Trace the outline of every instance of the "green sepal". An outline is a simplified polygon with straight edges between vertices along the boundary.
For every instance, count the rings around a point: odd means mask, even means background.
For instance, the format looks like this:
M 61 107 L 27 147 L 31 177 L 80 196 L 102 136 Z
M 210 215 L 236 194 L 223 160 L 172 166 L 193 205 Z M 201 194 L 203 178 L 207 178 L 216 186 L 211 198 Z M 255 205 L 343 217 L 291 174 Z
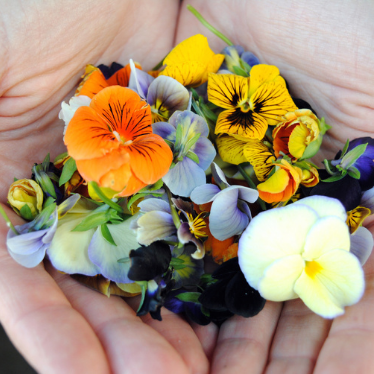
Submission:
M 186 142 L 184 146 L 184 151 L 185 153 L 189 151 L 196 143 L 200 137 L 201 135 L 200 133 L 196 133 L 193 137 Z
M 48 170 L 50 162 L 50 154 L 48 153 L 42 163 L 43 170 Z
M 343 157 L 346 153 L 348 149 L 349 145 L 349 141 L 347 138 L 347 140 L 342 151 L 342 153 L 341 157 Z
M 186 155 L 189 158 L 197 164 L 199 164 L 199 158 L 193 151 L 189 150 Z
M 347 172 L 349 176 L 350 176 L 355 179 L 360 179 L 361 174 L 359 170 L 355 167 L 353 166 L 349 168 Z
M 240 62 L 242 66 L 247 73 L 248 76 L 252 67 L 244 61 L 245 60 L 240 59 Z
M 55 210 L 56 209 L 56 205 L 57 204 L 53 203 L 44 208 L 40 214 L 39 212 L 39 215 L 35 217 L 34 222 L 35 220 L 35 224 L 32 231 L 36 231 L 49 228 L 53 223 L 54 222 L 50 218 L 52 214 Z
M 116 261 L 119 263 L 127 263 L 131 261 L 130 257 L 126 257 L 122 258 Z
M 19 211 L 21 217 L 28 221 L 32 221 L 34 218 L 34 217 L 29 206 L 26 204 L 22 206 L 22 207 Z
M 101 233 L 104 239 L 112 245 L 115 246 L 117 246 L 108 228 L 107 223 L 106 225 L 105 223 L 100 226 Z
M 214 284 L 217 280 L 213 278 L 211 274 L 203 274 L 200 278 L 200 285 L 204 287 L 204 288 L 210 286 L 208 285 Z
M 318 152 L 322 143 L 323 137 L 324 136 L 320 134 L 317 139 L 311 142 L 306 148 L 300 160 L 308 159 L 316 155 Z
M 201 102 L 200 106 L 205 118 L 209 119 L 210 120 L 215 123 L 216 122 L 217 122 L 218 117 L 206 104 L 202 103 Z
M 97 208 L 94 212 L 90 214 L 79 223 L 72 231 L 74 232 L 81 231 L 86 231 L 95 228 L 112 220 L 114 224 L 118 221 L 122 222 L 123 218 L 119 216 L 117 212 L 112 209 L 108 209 L 109 207 L 104 205 L 104 206 Z M 107 209 L 104 211 L 101 209 Z
M 201 294 L 202 293 L 196 292 L 184 292 L 186 293 L 181 293 L 175 296 L 180 300 L 186 302 L 191 302 L 200 304 L 200 302 L 198 300 Z
M 65 164 L 62 171 L 61 175 L 59 179 L 59 185 L 60 187 L 70 180 L 74 173 L 77 169 L 76 163 L 74 159 L 73 158 L 69 158 Z
M 172 257 L 170 262 L 170 266 L 178 265 L 179 264 L 183 264 L 185 261 L 182 259 L 176 257 Z
M 328 125 L 325 121 L 324 117 L 322 117 L 319 121 L 319 126 L 320 134 L 324 135 L 326 132 L 332 128 L 332 126 Z
M 348 152 L 342 159 L 340 163 L 340 165 L 343 169 L 347 170 L 353 166 L 354 164 L 364 153 L 368 144 L 367 142 L 366 144 L 362 144 L 357 146 Z
M 210 317 L 210 313 L 209 310 L 208 310 L 203 306 L 201 304 L 201 311 L 206 317 Z
M 51 180 L 45 172 L 41 172 L 39 175 L 40 177 L 39 181 L 38 179 L 39 184 L 43 190 L 45 192 L 50 195 L 54 198 L 56 199 L 57 197 L 53 184 Z
M 43 209 L 50 205 L 51 203 L 52 205 L 55 201 L 55 199 L 49 196 L 45 201 L 44 199 L 43 208 Z
M 248 73 L 246 71 L 241 68 L 237 66 L 232 66 L 233 70 L 235 74 L 243 77 L 248 77 Z
M 180 147 L 182 141 L 183 133 L 183 129 L 181 124 L 178 124 L 176 130 L 175 149 L 176 148 Z
M 18 181 L 19 179 L 14 177 L 14 182 Z
M 148 285 L 148 282 L 146 281 L 137 281 L 134 283 L 137 283 L 141 288 L 141 298 L 139 306 L 137 310 L 137 314 L 139 312 L 144 302 L 147 289 Z
M 68 155 L 67 151 L 66 153 L 65 151 L 64 153 L 57 155 L 54 160 L 54 164 L 55 164 L 59 161 L 65 159 Z
M 331 164 L 331 161 L 330 161 L 326 159 L 324 159 L 323 163 L 327 172 L 331 175 L 335 175 L 339 172 L 336 171 L 336 167 Z
M 197 92 L 194 88 L 190 88 L 191 92 L 192 92 L 192 96 L 194 100 L 199 100 L 199 96 Z

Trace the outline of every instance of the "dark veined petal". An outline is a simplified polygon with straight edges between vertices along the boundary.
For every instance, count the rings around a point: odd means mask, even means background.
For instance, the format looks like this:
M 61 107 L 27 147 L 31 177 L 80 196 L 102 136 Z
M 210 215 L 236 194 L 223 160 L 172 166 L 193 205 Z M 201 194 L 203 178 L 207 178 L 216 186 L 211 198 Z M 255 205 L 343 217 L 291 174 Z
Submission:
M 249 83 L 247 78 L 231 74 L 209 74 L 208 85 L 208 100 L 214 104 L 222 108 L 229 109 L 233 109 L 239 104 L 244 101 L 248 98 Z
M 283 77 L 278 77 L 277 79 L 268 83 L 265 83 L 259 87 L 251 97 L 250 100 L 251 108 L 262 117 L 266 119 L 269 125 L 276 125 L 281 120 L 281 116 L 287 113 L 298 109 L 294 103 L 287 89 Z
M 229 135 L 224 135 L 217 137 L 216 142 L 219 154 L 223 161 L 236 165 L 240 164 L 247 161 L 247 159 L 244 155 L 244 148 L 248 141 L 241 140 Z
M 254 139 L 262 139 L 265 135 L 268 125 L 266 119 L 261 115 L 257 113 L 250 110 L 244 113 L 239 106 L 238 108 L 226 110 L 219 114 L 216 126 L 215 133 L 219 134 L 223 133 L 237 135 L 247 138 Z
M 252 142 L 245 145 L 243 152 L 246 159 L 253 167 L 257 178 L 260 182 L 264 182 L 267 178 L 274 166 L 273 162 L 277 160 L 274 155 L 266 145 L 261 142 Z

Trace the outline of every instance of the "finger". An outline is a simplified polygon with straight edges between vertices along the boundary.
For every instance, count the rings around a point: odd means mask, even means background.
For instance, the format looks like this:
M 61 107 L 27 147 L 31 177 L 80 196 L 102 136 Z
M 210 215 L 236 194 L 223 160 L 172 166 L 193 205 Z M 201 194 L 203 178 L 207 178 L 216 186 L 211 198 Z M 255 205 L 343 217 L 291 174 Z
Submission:
M 219 329 L 216 324 L 212 322 L 205 326 L 202 326 L 194 322 L 190 322 L 191 326 L 193 329 L 201 344 L 205 354 L 209 362 L 212 358 L 218 337 Z
M 5 240 L 7 232 L 7 228 L 0 218 L 0 292 L 1 296 L 0 311 L 0 319 L 7 333 L 16 347 L 39 373 L 57 374 L 68 373 L 109 373 L 109 367 L 104 353 L 100 343 L 88 324 L 81 315 L 74 310 L 57 285 L 41 265 L 33 269 L 26 269 L 15 262 L 9 255 L 5 247 Z M 8 208 L 8 214 L 13 219 L 11 212 Z
M 374 372 L 374 319 L 373 315 L 374 303 L 374 257 L 372 253 L 367 263 L 364 266 L 366 285 L 366 290 L 362 299 L 359 303 L 347 308 L 344 315 L 334 320 L 329 334 L 325 344 L 322 349 L 316 365 L 315 374 L 327 373 L 332 374 L 342 373 L 347 374 L 366 373 L 370 373 Z M 367 223 L 367 227 L 373 234 L 374 228 L 373 216 L 372 215 Z
M 312 312 L 299 299 L 286 302 L 284 305 L 279 319 L 272 345 L 266 374 L 290 373 L 301 374 L 307 374 L 312 373 L 320 350 L 328 334 L 331 323 L 331 321 L 318 316 Z
M 250 318 L 245 318 L 237 316 L 232 317 L 222 325 L 218 336 L 216 348 L 214 352 L 212 366 L 212 374 L 218 374 L 222 373 L 229 374 L 243 373 L 250 374 L 262 373 L 268 359 L 268 353 L 281 309 L 283 305 L 280 303 L 266 302 L 264 309 L 257 316 Z
M 92 327 L 102 344 L 108 357 L 113 373 L 121 373 L 125 370 L 130 373 L 179 373 L 183 374 L 189 372 L 182 359 L 170 344 L 156 331 L 142 322 L 135 314 L 131 307 L 118 297 L 107 297 L 78 283 L 67 275 L 60 274 L 48 264 L 48 270 L 53 276 L 75 309 L 85 317 Z

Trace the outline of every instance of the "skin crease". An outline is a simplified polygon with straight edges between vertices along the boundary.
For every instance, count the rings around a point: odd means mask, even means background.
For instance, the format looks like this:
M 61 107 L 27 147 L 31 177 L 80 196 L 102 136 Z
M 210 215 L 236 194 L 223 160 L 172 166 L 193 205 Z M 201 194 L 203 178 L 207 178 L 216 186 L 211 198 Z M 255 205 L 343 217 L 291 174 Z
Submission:
M 213 326 L 192 328 L 181 318 L 165 311 L 163 322 L 136 318 L 132 308 L 117 297 L 108 299 L 78 284 L 67 276 L 56 273 L 48 263 L 33 269 L 24 269 L 9 258 L 3 243 L 0 253 L 0 320 L 17 347 L 39 373 L 188 373 L 265 373 L 330 374 L 369 373 L 374 371 L 374 321 L 372 310 L 374 306 L 374 261 L 372 256 L 364 267 L 367 282 L 365 295 L 359 303 L 346 309 L 346 314 L 332 321 L 324 320 L 310 312 L 299 299 L 282 304 L 268 302 L 262 312 L 252 319 L 235 317 L 226 322 L 219 331 Z M 125 64 L 130 57 L 150 68 L 160 61 L 176 42 L 200 32 L 207 36 L 212 49 L 218 52 L 224 43 L 201 26 L 185 8 L 186 4 L 171 0 L 148 1 L 100 0 L 71 1 L 0 1 L 0 129 L 1 201 L 5 202 L 7 189 L 14 177 L 20 178 L 29 175 L 32 162 L 40 162 L 50 150 L 52 158 L 65 150 L 61 142 L 63 125 L 57 118 L 61 101 L 71 96 L 86 63 L 110 63 L 114 60 Z M 374 58 L 373 42 L 374 36 L 374 4 L 368 1 L 275 1 L 201 0 L 188 2 L 201 12 L 206 19 L 236 44 L 240 44 L 256 54 L 262 62 L 276 65 L 291 87 L 293 94 L 307 101 L 333 128 L 324 141 L 323 156 L 331 156 L 349 139 L 374 134 L 374 95 L 372 90 Z M 6 227 L 1 221 L 1 242 L 5 243 Z M 366 225 L 374 232 L 372 219 Z M 18 218 L 10 214 L 12 221 L 16 222 Z

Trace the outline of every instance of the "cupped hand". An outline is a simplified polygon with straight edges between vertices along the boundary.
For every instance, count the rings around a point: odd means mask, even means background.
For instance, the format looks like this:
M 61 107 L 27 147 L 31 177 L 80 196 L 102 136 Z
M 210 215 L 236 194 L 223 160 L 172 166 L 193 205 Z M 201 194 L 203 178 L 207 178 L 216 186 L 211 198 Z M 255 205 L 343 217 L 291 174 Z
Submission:
M 145 69 L 151 68 L 164 58 L 173 45 L 179 7 L 179 3 L 172 0 L 162 0 L 158 2 L 114 0 L 104 2 L 99 0 L 71 1 L 2 1 L 0 23 L 0 200 L 5 202 L 8 188 L 14 177 L 21 178 L 30 177 L 33 163 L 42 161 L 49 151 L 53 157 L 65 151 L 62 141 L 63 123 L 58 117 L 61 101 L 72 96 L 86 64 L 111 64 L 114 60 L 125 65 L 130 57 L 142 63 Z M 65 373 L 207 373 L 209 369 L 208 355 L 217 332 L 214 326 L 195 332 L 183 318 L 164 311 L 163 322 L 137 318 L 132 308 L 118 297 L 107 298 L 82 286 L 67 276 L 56 272 L 47 263 L 32 269 L 23 268 L 11 259 L 5 248 L 6 226 L 0 218 L 0 287 L 1 293 L 0 320 L 15 345 L 38 372 L 50 374 Z M 11 220 L 16 223 L 17 216 L 10 213 Z
M 364 1 L 347 2 L 314 0 L 306 2 L 288 1 L 210 1 L 196 0 L 189 2 L 213 25 L 233 42 L 241 45 L 258 56 L 261 62 L 278 66 L 290 86 L 292 94 L 309 102 L 320 117 L 325 117 L 327 123 L 333 126 L 323 144 L 323 157 L 333 157 L 348 139 L 364 136 L 374 136 L 374 92 L 372 87 L 374 82 L 374 48 L 374 4 Z M 366 293 L 357 305 L 346 308 L 346 314 L 332 321 L 325 320 L 309 311 L 299 299 L 282 304 L 267 302 L 264 310 L 256 318 L 246 319 L 235 317 L 227 321 L 220 330 L 212 362 L 212 373 L 262 373 L 333 374 L 374 373 L 374 313 L 374 259 L 372 255 L 364 268 L 366 276 Z M 177 38 L 177 42 L 197 32 L 205 33 L 216 52 L 224 47 L 224 43 L 200 25 L 182 5 Z M 366 224 L 373 234 L 374 225 L 372 220 Z

